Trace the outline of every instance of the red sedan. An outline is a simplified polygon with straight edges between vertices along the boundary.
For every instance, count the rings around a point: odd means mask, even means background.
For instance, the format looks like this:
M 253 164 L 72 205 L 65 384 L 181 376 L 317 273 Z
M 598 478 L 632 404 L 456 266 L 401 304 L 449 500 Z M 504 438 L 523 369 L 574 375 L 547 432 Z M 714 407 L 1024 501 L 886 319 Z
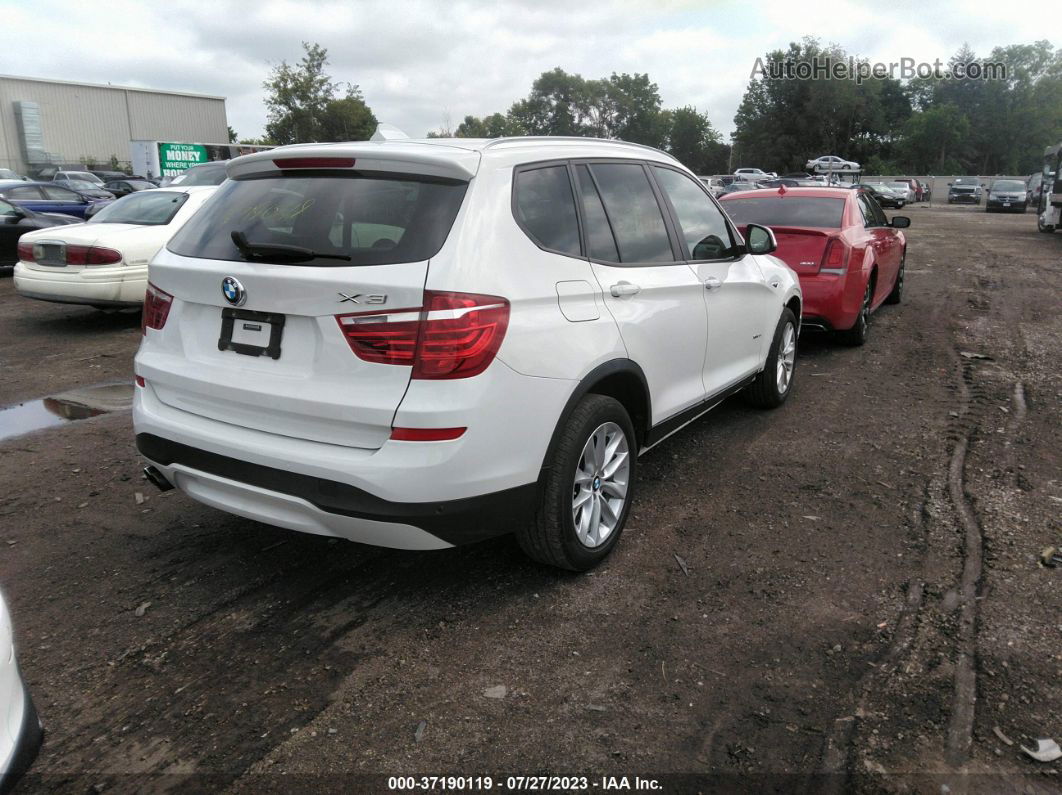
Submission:
M 727 213 L 742 230 L 750 223 L 765 225 L 774 230 L 778 246 L 774 254 L 787 263 L 798 275 L 803 293 L 802 326 L 835 332 L 846 344 L 861 345 L 867 340 L 870 314 L 883 303 L 900 303 L 903 289 L 906 240 L 900 229 L 910 226 L 909 218 L 895 215 L 890 222 L 871 193 L 859 188 L 784 188 L 725 194 L 721 199 Z

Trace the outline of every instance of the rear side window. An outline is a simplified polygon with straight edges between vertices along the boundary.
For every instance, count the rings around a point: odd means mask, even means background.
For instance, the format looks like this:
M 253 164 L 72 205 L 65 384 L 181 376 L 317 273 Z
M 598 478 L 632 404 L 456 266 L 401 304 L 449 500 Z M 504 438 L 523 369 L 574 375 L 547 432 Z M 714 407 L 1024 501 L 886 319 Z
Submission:
M 647 175 L 640 164 L 614 163 L 595 163 L 590 167 L 612 226 L 621 262 L 639 263 L 675 261 L 663 216 Z
M 731 199 L 724 202 L 728 214 L 735 223 L 742 226 L 752 223 L 768 226 L 783 226 L 829 228 L 841 228 L 845 200 L 840 198 L 800 197 L 792 195 L 788 197 L 751 198 Z
M 576 256 L 580 254 L 579 230 L 574 198 L 566 165 L 558 165 L 516 172 L 514 189 L 514 200 L 517 219 L 530 237 L 540 246 L 546 249 Z
M 619 256 L 611 226 L 600 197 L 586 165 L 580 165 L 575 168 L 580 192 L 584 225 L 591 258 L 613 262 L 619 262 Z
M 424 261 L 438 252 L 449 233 L 462 202 L 467 186 L 466 182 L 401 175 L 352 174 L 348 175 L 308 176 L 286 176 L 225 181 L 211 200 L 177 233 L 167 248 L 182 256 L 237 261 L 244 259 L 231 237 L 233 232 L 241 232 L 251 246 L 293 246 L 324 257 L 308 256 L 289 261 L 296 265 L 332 266 L 371 265 Z
M 64 188 L 51 186 L 44 186 L 42 190 L 48 200 L 71 201 L 76 202 L 81 200 L 78 194 Z

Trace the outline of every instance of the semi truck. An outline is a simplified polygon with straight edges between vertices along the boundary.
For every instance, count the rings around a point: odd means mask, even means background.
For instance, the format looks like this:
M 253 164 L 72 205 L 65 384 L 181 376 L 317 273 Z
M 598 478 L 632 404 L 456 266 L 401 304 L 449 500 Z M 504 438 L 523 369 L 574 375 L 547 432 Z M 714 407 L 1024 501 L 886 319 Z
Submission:
M 1037 209 L 1037 227 L 1040 232 L 1051 234 L 1062 225 L 1062 167 L 1062 142 L 1045 149 L 1042 174 L 1042 185 L 1040 193 L 1040 199 Z
M 241 155 L 273 148 L 269 146 L 238 144 L 220 144 L 177 142 L 146 140 L 132 140 L 130 144 L 132 173 L 150 178 L 173 178 L 193 166 L 209 162 L 228 160 Z

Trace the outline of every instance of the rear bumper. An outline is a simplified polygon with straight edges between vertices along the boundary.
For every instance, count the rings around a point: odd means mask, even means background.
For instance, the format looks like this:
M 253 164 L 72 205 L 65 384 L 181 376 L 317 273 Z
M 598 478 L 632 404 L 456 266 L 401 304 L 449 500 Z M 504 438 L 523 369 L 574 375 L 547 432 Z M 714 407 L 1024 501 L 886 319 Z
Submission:
M 468 543 L 513 531 L 516 523 L 531 513 L 538 492 L 536 483 L 469 498 L 425 503 L 404 503 L 388 501 L 349 484 L 255 464 L 142 433 L 135 438 L 139 452 L 158 467 L 172 484 L 204 503 L 252 519 L 305 532 L 342 537 L 357 542 L 403 549 L 438 549 Z
M 385 439 L 376 450 L 298 437 L 298 425 L 285 424 L 281 411 L 271 432 L 209 418 L 162 402 L 152 379 L 156 372 L 145 366 L 142 355 L 137 361 L 138 372 L 146 378 L 146 385 L 135 390 L 133 421 L 140 451 L 170 482 L 196 500 L 225 511 L 281 527 L 395 548 L 418 549 L 440 548 L 510 532 L 530 514 L 549 441 L 575 384 L 566 380 L 520 376 L 498 360 L 484 374 L 462 382 L 412 382 L 393 420 L 396 427 L 467 427 L 465 433 L 450 442 L 410 442 Z
M 52 302 L 109 306 L 142 306 L 147 282 L 147 267 L 117 267 L 95 266 L 73 270 L 57 269 L 53 271 L 44 271 L 31 268 L 20 262 L 14 268 L 14 282 L 17 292 L 25 297 Z
M 859 272 L 800 274 L 799 279 L 803 296 L 802 313 L 802 326 L 810 329 L 831 330 L 841 330 L 851 328 L 857 319 L 864 290 L 864 283 L 858 278 Z
M 1010 200 L 1006 201 L 989 199 L 986 203 L 987 208 L 997 209 L 1006 211 L 1025 212 L 1028 203 L 1025 199 L 1015 200 Z

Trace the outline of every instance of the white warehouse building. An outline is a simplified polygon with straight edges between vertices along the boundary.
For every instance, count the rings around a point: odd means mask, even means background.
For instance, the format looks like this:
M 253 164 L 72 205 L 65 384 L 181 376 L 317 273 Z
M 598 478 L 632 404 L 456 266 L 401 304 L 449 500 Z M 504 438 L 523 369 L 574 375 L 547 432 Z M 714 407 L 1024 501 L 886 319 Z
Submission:
M 113 159 L 124 165 L 131 161 L 130 142 L 134 140 L 152 140 L 204 143 L 227 143 L 228 127 L 224 97 L 119 86 L 101 85 L 0 75 L 0 167 L 31 176 L 44 166 L 83 164 L 95 168 L 110 169 Z

